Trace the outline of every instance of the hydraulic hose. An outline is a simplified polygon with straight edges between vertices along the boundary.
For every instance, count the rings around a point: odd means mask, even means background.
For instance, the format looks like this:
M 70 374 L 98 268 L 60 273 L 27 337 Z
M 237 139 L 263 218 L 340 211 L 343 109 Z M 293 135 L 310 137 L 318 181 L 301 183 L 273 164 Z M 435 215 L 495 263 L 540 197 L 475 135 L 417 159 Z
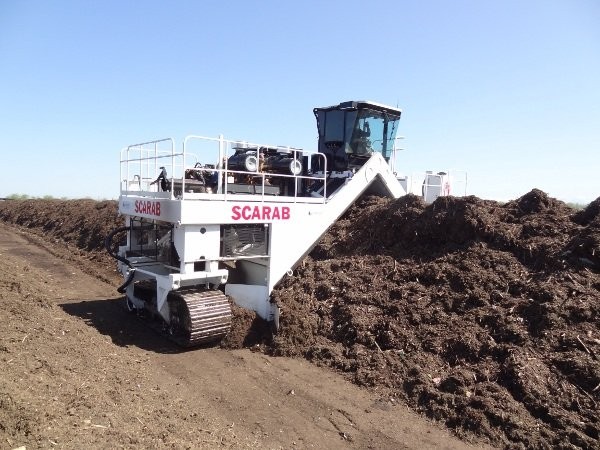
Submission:
M 135 275 L 135 269 L 129 270 L 129 274 L 127 279 L 121 286 L 117 288 L 117 290 L 120 294 L 124 294 L 125 293 L 127 288 L 131 282 L 132 282 Z
M 110 256 L 125 264 L 130 269 L 129 274 L 127 280 L 116 290 L 121 294 L 125 293 L 126 289 L 133 280 L 135 275 L 135 267 L 133 267 L 128 259 L 119 255 L 112 250 L 112 240 L 115 235 L 122 232 L 127 231 L 131 228 L 129 227 L 121 227 L 114 230 L 106 236 L 105 241 L 105 247 Z
M 115 235 L 122 232 L 127 231 L 131 228 L 126 226 L 124 227 L 120 227 L 114 230 L 107 235 L 105 239 L 105 248 L 109 254 L 111 256 L 121 262 L 127 265 L 130 269 L 134 269 L 130 262 L 125 258 L 112 251 L 112 240 Z

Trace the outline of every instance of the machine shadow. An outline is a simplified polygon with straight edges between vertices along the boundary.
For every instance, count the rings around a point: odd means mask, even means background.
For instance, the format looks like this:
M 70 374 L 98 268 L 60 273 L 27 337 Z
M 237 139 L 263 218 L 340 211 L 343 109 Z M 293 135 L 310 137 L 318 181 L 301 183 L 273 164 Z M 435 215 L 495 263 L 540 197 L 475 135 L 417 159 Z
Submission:
M 77 302 L 64 303 L 59 305 L 67 314 L 82 319 L 88 325 L 95 328 L 102 334 L 110 337 L 114 344 L 122 347 L 133 346 L 156 353 L 164 353 L 169 354 L 185 352 L 189 350 L 181 347 L 170 341 L 157 330 L 152 329 L 148 322 L 126 311 L 123 298 L 111 298 L 98 300 L 84 300 Z M 204 348 L 200 346 L 194 349 Z

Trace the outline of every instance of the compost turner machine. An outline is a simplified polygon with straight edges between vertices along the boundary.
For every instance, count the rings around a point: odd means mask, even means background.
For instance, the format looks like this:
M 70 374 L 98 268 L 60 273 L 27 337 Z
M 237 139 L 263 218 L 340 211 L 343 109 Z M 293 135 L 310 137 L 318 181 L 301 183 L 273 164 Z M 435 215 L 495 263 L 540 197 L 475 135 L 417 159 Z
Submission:
M 126 223 L 107 237 L 106 248 L 118 261 L 118 266 L 125 279 L 119 291 L 125 294 L 128 309 L 152 315 L 173 340 L 186 347 L 221 339 L 228 333 L 231 323 L 230 299 L 241 307 L 251 309 L 278 329 L 280 309 L 271 299 L 273 288 L 313 247 L 332 224 L 363 194 L 370 193 L 397 198 L 407 192 L 390 167 L 393 157 L 395 137 L 401 113 L 399 109 L 368 101 L 351 101 L 328 107 L 314 109 L 318 131 L 318 151 L 198 136 L 187 136 L 179 149 L 171 138 L 131 145 L 121 151 L 121 182 L 119 210 Z M 112 243 L 118 235 L 121 246 Z

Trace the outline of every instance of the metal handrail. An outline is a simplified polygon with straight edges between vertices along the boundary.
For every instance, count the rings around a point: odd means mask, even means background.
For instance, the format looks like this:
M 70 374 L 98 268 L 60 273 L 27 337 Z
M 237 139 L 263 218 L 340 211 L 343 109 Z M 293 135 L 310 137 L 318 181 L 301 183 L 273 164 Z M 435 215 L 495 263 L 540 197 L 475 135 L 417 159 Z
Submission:
M 133 164 L 137 165 L 137 172 L 132 175 L 136 177 L 140 192 L 151 193 L 155 196 L 159 193 L 148 189 L 149 185 L 143 186 L 143 182 L 148 183 L 152 178 L 149 173 L 156 174 L 160 160 L 171 159 L 170 164 L 164 164 L 171 183 L 170 196 L 175 199 L 174 184 L 181 182 L 181 193 L 179 198 L 211 198 L 186 192 L 186 170 L 196 168 L 187 165 L 189 158 L 193 157 L 196 162 L 201 161 L 204 155 L 189 152 L 190 143 L 195 140 L 218 144 L 218 148 L 210 151 L 212 155 L 218 154 L 217 164 L 214 169 L 208 168 L 203 170 L 219 173 L 217 191 L 225 201 L 231 195 L 228 191 L 229 177 L 234 174 L 239 174 L 260 177 L 261 202 L 272 197 L 265 194 L 265 189 L 267 177 L 286 178 L 298 180 L 313 180 L 322 181 L 326 186 L 326 169 L 322 176 L 318 176 L 286 174 L 260 171 L 258 164 L 255 171 L 250 172 L 246 171 L 230 170 L 228 166 L 228 154 L 234 149 L 242 145 L 251 149 L 258 149 L 262 147 L 275 148 L 290 151 L 296 159 L 299 153 L 310 158 L 314 155 L 322 159 L 322 166 L 326 168 L 327 162 L 325 156 L 321 153 L 313 151 L 307 151 L 292 147 L 258 144 L 243 141 L 225 140 L 222 135 L 217 138 L 197 135 L 187 135 L 183 141 L 181 151 L 176 153 L 175 139 L 171 138 L 159 139 L 131 145 L 121 150 L 120 164 L 121 168 L 121 182 L 125 184 L 125 189 L 121 188 L 122 193 L 129 191 L 129 181 L 131 181 Z M 294 183 L 294 192 L 287 197 L 293 198 L 293 202 L 299 201 L 298 183 Z M 166 143 L 170 143 L 165 150 L 158 148 Z M 123 171 L 127 174 L 125 180 Z M 325 195 L 322 202 L 326 201 Z

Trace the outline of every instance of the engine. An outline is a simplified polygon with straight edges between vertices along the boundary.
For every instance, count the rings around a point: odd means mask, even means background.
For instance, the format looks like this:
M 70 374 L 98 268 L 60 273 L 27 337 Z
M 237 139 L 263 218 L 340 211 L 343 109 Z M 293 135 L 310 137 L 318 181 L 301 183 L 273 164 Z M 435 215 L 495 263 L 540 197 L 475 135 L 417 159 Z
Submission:
M 304 173 L 305 166 L 302 162 L 302 150 L 272 147 L 237 147 L 234 154 L 227 161 L 227 169 L 233 177 L 234 184 L 242 186 L 228 186 L 230 192 L 242 193 L 249 189 L 243 186 L 262 185 L 264 178 L 265 194 L 272 195 L 287 195 L 293 191 L 295 181 L 293 177 Z

